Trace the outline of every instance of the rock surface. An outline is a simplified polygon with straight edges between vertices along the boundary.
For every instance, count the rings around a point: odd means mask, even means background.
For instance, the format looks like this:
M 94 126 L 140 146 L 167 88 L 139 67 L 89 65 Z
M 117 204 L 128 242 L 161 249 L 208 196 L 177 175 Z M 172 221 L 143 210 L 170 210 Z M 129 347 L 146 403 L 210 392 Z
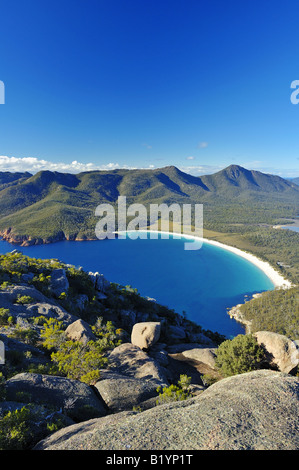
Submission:
M 54 298 L 48 298 L 34 287 L 32 286 L 23 286 L 18 285 L 0 290 L 0 306 L 3 308 L 9 309 L 11 315 L 16 319 L 20 317 L 23 318 L 43 316 L 48 317 L 45 319 L 52 318 L 56 318 L 66 324 L 73 322 L 78 319 L 78 317 L 69 313 L 61 306 L 57 302 Z M 32 302 L 28 304 L 20 304 L 16 303 L 19 296 L 31 296 Z
M 151 347 L 159 340 L 161 331 L 161 324 L 158 322 L 143 322 L 134 324 L 131 335 L 131 343 L 141 349 L 148 349 Z
M 215 367 L 215 363 L 216 353 L 217 349 L 213 348 L 195 348 L 193 349 L 189 349 L 185 351 L 182 352 L 182 355 L 187 358 L 192 359 L 198 362 L 201 362 L 208 365 L 210 367 L 214 369 Z
M 151 398 L 156 397 L 156 399 L 158 395 L 156 390 L 159 384 L 156 380 L 149 380 L 139 379 L 108 371 L 101 371 L 101 380 L 96 383 L 95 387 L 98 391 L 105 402 L 110 411 L 115 412 L 126 410 L 132 411 L 134 406 L 140 406 L 142 402 L 144 402 Z M 152 406 L 156 406 L 154 401 Z
M 69 283 L 66 274 L 65 270 L 61 268 L 57 269 L 54 269 L 51 274 L 50 288 L 53 295 L 58 298 L 62 293 L 67 293 L 67 292 L 69 288 Z
M 65 333 L 68 338 L 72 340 L 81 342 L 85 344 L 89 341 L 94 340 L 92 341 L 96 340 L 96 338 L 91 329 L 89 325 L 84 321 L 80 319 L 72 323 L 66 328 Z
M 7 400 L 14 401 L 17 399 L 19 391 L 24 393 L 30 403 L 51 405 L 57 408 L 70 408 L 72 416 L 75 418 L 80 414 L 82 409 L 87 406 L 92 408 L 96 412 L 98 416 L 103 416 L 108 413 L 102 402 L 88 385 L 78 381 L 56 376 L 52 376 L 30 373 L 20 373 L 9 379 L 6 383 Z
M 264 346 L 269 357 L 269 362 L 272 367 L 276 365 L 281 372 L 290 373 L 299 363 L 299 350 L 294 342 L 285 336 L 283 335 L 267 331 L 259 331 L 254 334 L 259 344 Z
M 159 385 L 168 385 L 167 374 L 164 368 L 152 358 L 138 347 L 130 343 L 123 343 L 111 352 L 108 357 L 110 370 L 134 378 L 146 380 L 156 380 Z
M 96 290 L 97 290 L 100 292 L 105 293 L 109 287 L 110 286 L 110 282 L 104 277 L 104 275 L 98 272 L 92 273 L 94 272 L 89 272 L 90 279 L 91 279 Z
M 51 450 L 75 450 L 79 449 L 94 450 L 251 450 L 296 450 L 299 445 L 299 425 L 298 421 L 299 407 L 299 379 L 276 371 L 262 370 L 235 376 L 222 380 L 211 386 L 197 397 L 181 402 L 158 406 L 140 413 L 124 412 L 67 427 L 57 432 L 40 442 L 35 448 Z

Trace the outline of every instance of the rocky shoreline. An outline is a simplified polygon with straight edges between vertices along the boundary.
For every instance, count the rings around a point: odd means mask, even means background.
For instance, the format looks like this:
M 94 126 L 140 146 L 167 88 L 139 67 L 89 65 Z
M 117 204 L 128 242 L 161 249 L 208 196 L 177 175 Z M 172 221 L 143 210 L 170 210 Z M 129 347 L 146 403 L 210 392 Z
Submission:
M 0 231 L 0 238 L 9 243 L 13 245 L 24 246 L 24 247 L 38 245 L 55 243 L 61 241 L 94 241 L 99 240 L 95 237 L 85 236 L 80 236 L 76 235 L 72 236 L 65 235 L 63 231 L 59 232 L 56 237 L 48 237 L 44 239 L 42 238 L 33 237 L 25 235 L 20 235 L 13 233 L 12 229 L 9 228 L 4 230 Z
M 245 334 L 250 334 L 252 330 L 251 329 L 252 323 L 250 320 L 246 320 L 240 309 L 244 304 L 238 304 L 227 311 L 228 315 L 243 326 L 245 330 Z M 259 297 L 263 295 L 261 293 L 257 293 L 252 295 L 252 299 L 258 298 Z

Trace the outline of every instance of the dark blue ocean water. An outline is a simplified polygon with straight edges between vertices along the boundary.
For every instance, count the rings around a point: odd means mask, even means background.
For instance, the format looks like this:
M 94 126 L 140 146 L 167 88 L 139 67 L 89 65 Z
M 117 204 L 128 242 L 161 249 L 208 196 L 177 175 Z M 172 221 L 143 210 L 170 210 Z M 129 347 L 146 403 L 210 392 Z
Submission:
M 47 245 L 41 245 L 29 247 L 17 247 L 0 240 L 0 253 L 11 251 L 16 248 L 29 256 L 39 258 L 57 258 L 62 261 L 77 266 L 82 266 L 84 270 L 101 272 L 110 281 L 137 288 L 141 295 L 154 298 L 160 303 L 174 309 L 178 313 L 186 312 L 187 317 L 200 325 L 205 329 L 209 329 L 231 337 L 244 332 L 242 326 L 228 316 L 227 309 L 239 303 L 243 303 L 246 295 L 250 296 L 255 293 L 273 289 L 273 284 L 261 270 L 246 260 L 224 249 L 204 243 L 201 249 L 189 251 L 184 249 L 184 239 L 141 239 L 133 240 L 129 239 L 77 242 L 65 241 Z

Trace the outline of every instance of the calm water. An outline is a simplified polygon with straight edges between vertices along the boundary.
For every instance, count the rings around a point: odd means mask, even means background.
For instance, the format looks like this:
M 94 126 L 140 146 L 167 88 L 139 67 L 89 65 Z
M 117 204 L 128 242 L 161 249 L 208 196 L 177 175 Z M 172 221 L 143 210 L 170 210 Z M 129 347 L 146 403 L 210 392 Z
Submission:
M 287 229 L 292 231 L 299 232 L 299 227 L 297 226 L 285 225 L 287 226 L 282 226 L 283 229 Z
M 154 298 L 160 303 L 174 309 L 179 313 L 185 311 L 188 318 L 199 324 L 204 328 L 224 334 L 228 337 L 232 337 L 244 331 L 240 324 L 231 319 L 227 314 L 227 308 L 243 302 L 246 295 L 273 289 L 273 284 L 263 272 L 246 260 L 226 250 L 204 243 L 201 249 L 192 251 L 184 250 L 184 239 L 141 239 L 133 240 L 129 239 L 77 242 L 60 242 L 52 244 L 27 247 L 16 247 L 0 240 L 0 253 L 11 251 L 16 248 L 28 256 L 40 258 L 57 258 L 63 262 L 83 267 L 86 271 L 97 271 L 103 274 L 108 280 L 137 288 L 141 295 Z

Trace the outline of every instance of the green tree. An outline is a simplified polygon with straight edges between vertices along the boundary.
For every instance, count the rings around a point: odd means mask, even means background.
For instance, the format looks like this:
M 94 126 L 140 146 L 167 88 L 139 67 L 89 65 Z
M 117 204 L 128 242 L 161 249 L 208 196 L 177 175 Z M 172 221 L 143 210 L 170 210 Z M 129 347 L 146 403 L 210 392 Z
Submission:
M 257 342 L 254 336 L 250 334 L 246 335 L 241 334 L 230 340 L 226 340 L 218 347 L 216 361 L 216 365 L 224 376 L 229 376 L 243 373 L 258 369 L 261 363 L 265 358 L 265 354 L 263 349 Z

